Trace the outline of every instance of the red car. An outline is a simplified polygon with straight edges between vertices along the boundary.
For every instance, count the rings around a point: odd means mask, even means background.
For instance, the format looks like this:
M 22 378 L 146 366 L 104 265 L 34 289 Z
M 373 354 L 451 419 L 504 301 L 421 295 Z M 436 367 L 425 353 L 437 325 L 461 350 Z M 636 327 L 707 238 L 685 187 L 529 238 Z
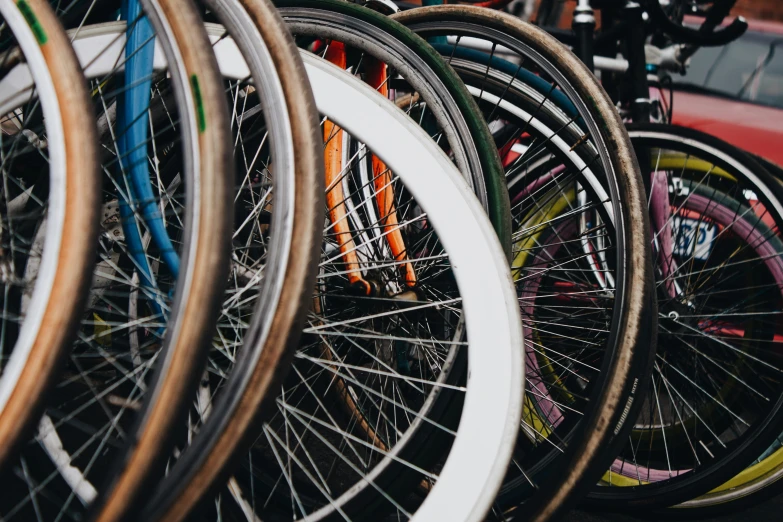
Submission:
M 691 59 L 690 65 L 685 76 L 674 75 L 673 122 L 709 133 L 747 151 L 763 157 L 779 165 L 783 165 L 783 23 L 749 21 L 749 29 L 741 38 L 724 47 L 700 49 Z

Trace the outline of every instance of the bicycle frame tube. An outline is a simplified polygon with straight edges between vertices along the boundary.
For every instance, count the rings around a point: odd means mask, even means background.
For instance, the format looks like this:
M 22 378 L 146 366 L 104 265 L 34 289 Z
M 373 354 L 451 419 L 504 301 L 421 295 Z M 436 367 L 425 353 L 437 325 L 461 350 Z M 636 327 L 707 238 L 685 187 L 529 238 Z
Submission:
M 326 200 L 330 221 L 345 264 L 345 270 L 350 286 L 359 292 L 369 296 L 372 292 L 372 287 L 363 277 L 358 258 L 356 246 L 351 232 L 345 200 L 346 197 L 342 181 L 343 173 L 343 132 L 341 128 L 327 119 L 324 123 L 323 137 L 324 141 Z M 334 41 L 329 44 L 325 57 L 330 62 L 345 70 L 347 61 L 344 43 Z
M 149 140 L 149 120 L 148 109 L 150 105 L 155 36 L 150 21 L 143 15 L 140 0 L 122 0 L 121 19 L 128 21 L 125 49 L 124 91 L 118 98 L 118 123 L 119 135 L 118 146 L 123 175 L 130 177 L 131 201 L 122 201 L 120 206 L 123 229 L 136 264 L 140 267 L 143 284 L 152 286 L 152 273 L 143 254 L 142 240 L 132 207 L 137 208 L 154 242 L 160 251 L 162 259 L 175 279 L 179 271 L 179 259 L 168 234 L 150 182 L 147 152 L 147 144 Z
M 131 259 L 138 270 L 141 286 L 154 290 L 149 296 L 157 295 L 153 273 L 146 256 L 136 212 L 141 202 L 142 214 L 150 212 L 149 206 L 156 207 L 151 198 L 144 204 L 144 199 L 139 198 L 137 187 L 142 176 L 146 177 L 145 182 L 149 185 L 149 175 L 147 169 L 148 109 L 149 104 L 154 46 L 154 34 L 150 23 L 141 11 L 139 0 L 123 0 L 121 8 L 121 19 L 127 21 L 125 52 L 124 90 L 117 98 L 117 145 L 121 175 L 130 181 L 129 194 L 119 194 L 119 210 L 122 227 Z M 153 297 L 151 305 L 155 313 L 164 316 L 164 311 L 157 299 Z M 177 276 L 178 260 L 172 271 Z M 168 250 L 173 253 L 173 246 Z
M 392 175 L 385 163 L 373 154 L 372 161 L 372 169 L 377 203 L 379 208 L 381 224 L 395 261 L 404 262 L 401 267 L 404 274 L 404 279 L 407 286 L 412 287 L 416 285 L 416 275 L 411 263 L 407 261 L 406 247 L 399 226 L 394 199 L 394 189 L 392 185 Z M 366 65 L 368 71 L 366 82 L 382 95 L 388 98 L 387 65 L 377 60 L 371 58 Z
M 624 14 L 627 20 L 626 41 L 626 58 L 629 64 L 628 74 L 629 90 L 627 96 L 631 99 L 627 100 L 630 106 L 632 121 L 637 122 L 650 122 L 651 101 L 649 95 L 649 83 L 647 79 L 647 73 L 645 51 L 645 31 L 642 8 L 637 3 L 624 8 Z
M 578 0 L 578 4 L 575 9 L 572 21 L 572 27 L 577 38 L 578 43 L 576 49 L 577 55 L 583 63 L 585 63 L 590 70 L 594 70 L 594 40 L 595 18 L 589 0 Z
M 327 119 L 324 124 L 326 188 L 326 199 L 330 220 L 346 267 L 346 271 L 350 286 L 367 296 L 384 289 L 374 287 L 363 276 L 357 253 L 359 249 L 355 243 L 351 231 L 342 179 L 344 175 L 343 168 L 344 150 L 343 131 Z M 400 262 L 405 284 L 409 287 L 415 286 L 417 279 L 412 264 L 407 261 L 407 250 L 399 226 L 394 199 L 394 190 L 391 173 L 385 163 L 373 154 L 372 161 L 372 173 L 375 196 L 380 214 L 380 220 L 385 238 L 391 250 L 394 260 Z M 367 80 L 383 97 L 388 97 L 388 87 L 386 65 L 366 56 Z M 329 45 L 324 58 L 343 69 L 348 65 L 344 43 L 332 41 Z

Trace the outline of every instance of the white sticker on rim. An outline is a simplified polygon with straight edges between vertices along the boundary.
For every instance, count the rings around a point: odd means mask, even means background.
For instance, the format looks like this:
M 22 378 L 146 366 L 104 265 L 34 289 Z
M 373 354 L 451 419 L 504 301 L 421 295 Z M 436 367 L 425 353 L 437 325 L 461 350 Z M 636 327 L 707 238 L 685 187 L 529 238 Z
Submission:
M 682 256 L 693 257 L 698 260 L 705 260 L 709 257 L 713 244 L 718 232 L 718 225 L 706 222 L 696 219 L 674 216 L 673 223 L 673 234 L 675 239 L 674 254 Z

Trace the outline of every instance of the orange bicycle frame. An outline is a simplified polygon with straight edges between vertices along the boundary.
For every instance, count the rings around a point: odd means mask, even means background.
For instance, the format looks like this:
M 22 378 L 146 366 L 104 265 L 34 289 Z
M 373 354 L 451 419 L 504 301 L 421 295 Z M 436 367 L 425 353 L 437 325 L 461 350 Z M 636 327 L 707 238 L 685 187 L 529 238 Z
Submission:
M 371 295 L 372 286 L 363 278 L 345 206 L 345 195 L 342 184 L 343 168 L 342 162 L 343 152 L 342 129 L 326 119 L 324 126 L 326 187 L 327 187 L 326 200 L 329 211 L 329 215 L 342 256 L 346 266 L 346 272 L 350 285 L 366 295 Z M 401 233 L 394 200 L 393 176 L 385 163 L 373 154 L 372 161 L 372 169 L 376 200 L 380 215 L 380 224 L 395 261 L 401 262 L 401 270 L 406 286 L 413 287 L 416 283 L 416 275 L 412 265 L 407 259 L 407 249 Z M 387 64 L 365 57 L 366 81 L 385 97 L 388 97 Z M 348 66 L 344 43 L 331 41 L 324 57 L 332 63 L 344 69 Z

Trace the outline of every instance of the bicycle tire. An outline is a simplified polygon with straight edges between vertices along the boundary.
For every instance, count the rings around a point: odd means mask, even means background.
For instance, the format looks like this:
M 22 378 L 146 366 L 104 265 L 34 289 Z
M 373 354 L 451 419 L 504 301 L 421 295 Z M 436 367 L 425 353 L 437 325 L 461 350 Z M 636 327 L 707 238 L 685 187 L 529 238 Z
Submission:
M 379 41 L 408 60 L 419 60 L 425 78 L 441 82 L 452 102 L 461 114 L 461 119 L 453 110 L 451 114 L 460 136 L 470 137 L 472 147 L 467 150 L 468 160 L 464 169 L 470 168 L 475 192 L 486 209 L 501 241 L 510 257 L 510 228 L 508 194 L 503 172 L 492 138 L 474 101 L 455 74 L 434 50 L 414 34 L 393 20 L 367 8 L 337 0 L 276 0 L 275 4 L 288 24 L 310 34 L 307 24 L 319 21 L 324 36 L 333 31 L 360 31 Z M 360 38 L 352 38 L 349 43 L 358 46 L 364 45 Z
M 484 158 L 484 164 L 488 164 L 489 162 L 493 161 L 497 162 L 497 156 L 490 153 L 491 154 L 483 154 Z M 160 492 L 155 498 L 160 500 L 160 503 L 170 502 L 170 500 L 162 500 L 165 499 L 170 498 L 168 493 Z M 172 488 L 179 487 L 184 487 L 181 483 L 183 482 L 179 478 L 176 480 L 171 480 L 167 479 L 167 481 L 171 486 Z M 459 85 L 458 82 L 454 82 L 452 79 L 451 90 L 456 91 Z M 423 53 L 429 60 L 431 62 L 437 63 L 437 59 L 430 58 L 434 55 L 428 55 L 425 53 Z M 328 3 L 318 3 L 319 7 L 325 9 L 329 7 Z M 204 446 L 203 444 L 199 445 L 198 441 L 201 439 L 197 438 L 196 443 L 200 450 L 196 453 L 200 453 Z M 473 119 L 475 127 L 475 122 L 481 122 L 480 117 L 478 116 L 474 116 Z M 386 26 L 393 24 L 387 20 L 381 18 L 380 20 L 384 21 Z M 215 470 L 216 469 L 210 466 L 208 473 L 214 473 Z M 366 10 L 360 10 L 353 6 L 353 12 L 357 11 L 362 12 Z M 209 425 L 202 427 L 202 431 L 205 428 L 209 429 Z M 219 485 L 218 481 L 214 481 L 214 485 Z M 342 8 L 345 4 L 337 4 Z M 173 472 L 176 472 L 177 468 L 175 465 Z M 218 411 L 223 411 L 223 408 L 218 408 Z M 469 97 L 465 97 L 463 92 L 463 98 L 470 99 Z M 494 149 L 485 149 L 491 152 Z M 420 48 L 423 43 L 422 41 L 419 45 Z M 231 60 L 219 60 L 222 62 Z M 153 499 L 153 505 L 157 502 Z M 155 516 L 148 512 L 149 516 Z M 188 495 L 185 496 L 189 498 L 193 498 Z M 468 111 L 472 107 L 468 106 Z M 499 208 L 504 208 L 501 204 Z M 191 500 L 191 502 L 195 502 L 195 499 Z M 219 30 L 216 26 L 215 30 Z M 170 515 L 166 515 L 167 518 Z M 503 195 L 501 191 L 501 196 Z M 221 451 L 226 451 L 222 449 Z M 228 453 L 223 453 L 226 455 Z
M 650 259 L 650 250 L 639 243 L 648 231 L 649 221 L 641 214 L 644 203 L 643 189 L 635 157 L 615 110 L 592 76 L 575 57 L 544 32 L 502 13 L 463 6 L 437 6 L 410 10 L 392 17 L 424 37 L 454 34 L 459 38 L 469 35 L 505 46 L 523 56 L 535 55 L 550 63 L 559 76 L 558 86 L 569 89 L 570 98 L 589 101 L 591 107 L 581 107 L 581 114 L 592 114 L 598 124 L 588 123 L 591 133 L 602 137 L 607 147 L 602 158 L 618 175 L 617 186 L 611 186 L 612 200 L 627 202 L 614 211 L 623 216 L 616 219 L 625 225 L 623 243 L 617 246 L 618 251 L 633 257 L 633 261 L 616 263 L 627 271 L 622 275 L 627 286 L 626 294 L 617 299 L 624 301 L 614 310 L 619 323 L 611 329 L 615 339 L 608 344 L 615 353 L 606 360 L 601 384 L 594 395 L 601 406 L 582 428 L 584 436 L 574 438 L 580 442 L 568 448 L 569 458 L 557 468 L 565 471 L 539 485 L 535 495 L 517 509 L 524 510 L 525 517 L 535 520 L 545 520 L 563 513 L 600 475 L 602 466 L 612 458 L 613 449 L 620 445 L 630 426 L 625 420 L 638 406 L 633 399 L 642 391 L 639 386 L 651 370 L 651 347 L 656 324 L 650 313 L 655 307 L 652 285 L 652 275 L 646 264 Z
M 242 71 L 241 68 L 231 68 L 230 71 L 227 67 L 224 73 L 229 77 L 240 77 L 247 73 Z M 229 56 L 225 56 L 218 61 L 222 64 L 228 64 L 235 63 L 237 60 Z M 442 68 L 443 64 L 437 56 L 438 55 L 430 54 L 430 60 L 436 63 L 440 62 Z M 215 35 L 219 35 L 221 31 L 218 27 L 214 27 Z M 385 20 L 385 25 L 394 25 L 387 20 L 381 18 L 381 20 Z M 479 115 L 475 121 L 482 122 Z M 409 35 L 411 39 L 416 40 L 415 36 Z M 495 158 L 496 160 L 496 152 L 493 148 Z M 421 42 L 418 46 L 426 45 Z M 468 95 L 466 99 L 470 99 Z M 493 155 L 489 155 L 490 159 Z M 459 86 L 459 83 L 454 84 Z
M 688 501 L 717 487 L 740 472 L 763 452 L 780 433 L 782 420 L 777 413 L 783 404 L 783 397 L 773 398 L 767 416 L 754 422 L 751 434 L 742 434 L 729 452 L 687 473 L 659 482 L 640 486 L 618 487 L 597 487 L 586 497 L 589 504 L 613 510 L 651 509 L 662 508 Z M 665 124 L 628 124 L 629 131 L 635 142 L 676 151 L 717 166 L 753 187 L 766 208 L 771 208 L 777 216 L 782 216 L 783 204 L 781 186 L 764 168 L 743 152 L 716 138 L 696 130 Z M 781 218 L 772 216 L 777 227 Z M 666 511 L 674 516 L 681 510 Z M 682 510 L 686 517 L 688 511 Z
M 270 3 L 260 0 L 246 0 L 241 2 L 209 1 L 210 9 L 221 19 L 230 23 L 227 27 L 250 64 L 252 78 L 261 78 L 253 84 L 265 94 L 261 98 L 268 120 L 290 128 L 272 128 L 270 138 L 286 151 L 272 156 L 280 159 L 286 153 L 290 160 L 276 159 L 275 214 L 280 216 L 272 225 L 273 242 L 265 271 L 265 288 L 272 288 L 258 300 L 263 305 L 256 309 L 251 326 L 243 338 L 244 346 L 228 380 L 213 405 L 214 413 L 201 425 L 194 439 L 171 466 L 165 478 L 149 488 L 151 498 L 140 517 L 151 520 L 181 520 L 202 500 L 223 484 L 234 460 L 241 456 L 256 435 L 250 429 L 266 417 L 276 392 L 289 369 L 300 337 L 315 279 L 323 225 L 322 213 L 324 189 L 323 163 L 315 104 L 298 51 L 284 24 Z M 290 171 L 288 181 L 279 179 Z
M 149 383 L 149 391 L 143 403 L 121 403 L 122 411 L 138 410 L 124 445 L 114 445 L 115 455 L 100 464 L 106 474 L 97 489 L 84 477 L 68 482 L 76 468 L 70 465 L 73 459 L 57 460 L 64 452 L 58 429 L 46 414 L 39 425 L 40 442 L 47 454 L 43 468 L 27 468 L 25 455 L 20 455 L 17 477 L 29 484 L 28 471 L 41 472 L 48 466 L 57 468 L 42 484 L 60 488 L 51 481 L 60 473 L 71 492 L 63 498 L 52 497 L 42 490 L 39 499 L 8 499 L 8 517 L 23 512 L 29 501 L 39 510 L 39 500 L 46 499 L 48 508 L 63 512 L 70 510 L 90 511 L 88 516 L 103 520 L 130 517 L 138 505 L 140 490 L 162 467 L 174 442 L 174 427 L 187 414 L 185 393 L 199 383 L 200 366 L 206 357 L 207 332 L 217 317 L 222 276 L 228 266 L 229 240 L 228 228 L 231 204 L 227 172 L 232 172 L 227 137 L 228 122 L 216 65 L 205 32 L 193 30 L 187 23 L 196 16 L 193 6 L 186 2 L 153 2 L 146 4 L 147 12 L 157 29 L 163 49 L 177 66 L 171 69 L 169 78 L 176 82 L 175 104 L 183 115 L 177 126 L 185 137 L 179 142 L 185 150 L 182 177 L 176 183 L 187 182 L 185 211 L 181 223 L 186 235 L 181 276 L 173 289 L 173 315 L 158 359 L 156 350 L 150 361 L 159 363 Z M 81 346 L 102 336 L 110 341 L 111 326 L 95 314 L 95 319 L 82 319 Z M 104 172 L 116 167 L 112 160 L 116 145 L 112 128 L 113 111 L 104 105 L 101 140 L 109 133 L 112 147 L 101 147 Z M 77 50 L 77 58 L 89 57 L 82 65 L 88 78 L 102 57 L 106 58 L 105 47 Z M 130 210 L 130 219 L 124 219 L 104 205 L 104 219 L 137 228 L 144 218 Z M 95 342 L 96 351 L 118 370 L 125 370 Z M 114 278 L 137 289 L 141 284 L 115 266 L 124 279 Z M 94 82 L 93 95 L 104 101 L 101 82 Z M 163 337 L 165 325 L 151 325 L 156 336 Z M 47 406 L 51 409 L 62 397 L 52 396 Z M 123 237 L 117 225 L 110 240 Z M 88 399 L 86 405 L 68 413 L 75 416 L 92 402 Z M 92 267 L 100 279 L 102 261 Z M 80 369 L 77 353 L 68 361 Z M 92 288 L 90 300 L 100 300 L 93 297 L 101 288 Z M 117 61 L 115 56 L 109 71 L 116 72 Z M 118 387 L 113 382 L 102 394 Z M 75 382 L 69 376 L 61 384 Z M 72 502 L 77 497 L 80 501 L 77 509 Z M 112 308 L 101 308 L 101 314 Z
M 425 145 L 438 159 L 438 163 L 449 172 L 452 179 L 458 179 L 459 190 L 464 191 L 466 187 L 457 173 L 450 162 L 432 141 L 413 121 L 366 85 L 350 75 L 316 57 L 306 55 L 305 63 L 308 68 L 308 74 L 316 75 L 315 85 L 326 85 L 323 87 L 314 89 L 319 110 L 346 127 L 347 131 L 358 133 L 357 139 L 371 147 L 380 147 L 390 168 L 397 172 L 405 173 L 405 182 L 422 182 L 421 187 L 436 180 L 423 176 L 414 176 L 415 180 L 406 177 L 410 174 L 414 174 L 417 169 L 407 170 L 413 165 L 420 165 L 424 159 L 419 153 L 419 145 Z M 475 453 L 478 449 L 464 439 L 460 442 L 460 438 L 463 433 L 472 432 L 476 435 L 484 429 L 485 443 L 491 440 L 492 447 L 500 441 L 496 438 L 499 419 L 490 412 L 495 406 L 490 408 L 480 403 L 479 395 L 474 395 L 473 404 L 466 398 L 466 407 L 450 457 L 454 457 L 455 466 L 468 467 L 471 471 L 471 480 L 481 483 L 482 488 L 467 488 L 463 486 L 466 474 L 462 471 L 452 474 L 451 460 L 447 460 L 443 470 L 443 477 L 450 476 L 449 480 L 438 481 L 422 505 L 410 509 L 395 502 L 395 506 L 401 510 L 401 516 L 430 520 L 438 516 L 444 516 L 450 520 L 482 520 L 491 502 L 495 488 L 499 485 L 500 479 L 505 469 L 507 455 L 510 449 L 509 441 L 501 442 L 502 450 L 482 445 L 480 451 L 485 452 L 484 458 Z M 355 483 L 348 483 L 348 488 L 341 484 L 340 497 L 321 505 L 326 511 L 305 511 L 311 519 L 365 519 L 371 516 L 367 513 L 377 513 L 377 507 L 366 501 L 366 484 L 381 491 L 388 485 L 386 480 L 379 482 L 380 475 L 371 468 L 362 483 L 354 484 L 362 487 L 350 487 Z M 498 397 L 504 408 L 509 407 L 511 412 L 502 422 L 506 436 L 514 430 L 519 406 L 519 396 L 507 396 L 506 391 L 492 396 Z M 494 253 L 497 270 L 491 270 L 491 278 L 505 279 L 505 258 L 496 245 L 485 249 L 466 249 L 469 255 L 473 255 L 482 250 L 482 255 Z M 381 120 L 380 114 L 372 109 L 373 118 L 366 117 L 372 106 L 393 116 L 398 123 L 410 130 L 400 135 L 397 131 L 403 129 L 396 124 L 384 123 L 382 132 L 390 129 L 395 137 L 385 140 L 376 123 Z M 424 191 L 412 189 L 416 197 L 428 201 L 439 201 L 450 205 L 460 198 L 439 198 L 435 195 L 440 190 Z M 247 494 L 246 507 L 250 509 L 254 507 L 259 510 L 272 509 L 272 502 L 267 506 L 253 500 L 257 494 L 251 483 L 246 483 L 247 489 L 242 490 Z M 482 351 L 469 350 L 473 355 L 489 365 L 483 369 L 487 371 L 492 365 L 491 361 L 497 354 L 490 355 L 484 352 L 486 343 L 481 343 Z M 485 379 L 491 375 L 493 370 L 485 374 L 477 370 L 471 372 L 476 386 L 487 385 L 494 379 Z M 404 149 L 415 151 L 416 159 L 406 165 L 405 161 L 413 160 L 413 156 L 388 154 L 396 147 L 404 144 Z M 434 227 L 449 227 L 449 221 L 440 221 L 440 210 L 429 210 Z M 506 301 L 503 306 L 509 306 L 506 312 L 514 316 L 502 319 L 503 323 L 507 319 L 514 323 L 517 318 L 514 312 L 515 305 L 512 297 L 510 302 Z M 480 414 L 494 419 L 491 423 L 477 422 L 469 422 L 469 417 L 475 414 Z M 395 451 L 389 455 L 384 454 L 387 461 L 405 461 L 405 453 Z M 514 374 L 520 365 L 518 348 L 516 344 L 514 349 L 508 353 L 518 366 L 510 368 Z M 469 280 L 459 283 L 467 298 L 469 291 L 465 289 L 471 284 Z M 509 347 L 505 341 L 496 347 L 504 353 Z M 486 306 L 499 306 L 497 301 L 484 299 Z M 483 241 L 489 239 L 491 244 L 495 243 L 495 237 L 488 237 L 485 233 L 481 235 Z M 501 379 L 510 385 L 516 379 L 506 380 L 510 375 L 503 375 Z M 456 491 L 463 491 L 458 503 L 454 500 Z M 444 238 L 442 243 L 450 248 L 455 244 Z M 489 226 L 484 214 L 480 212 L 479 219 Z M 432 166 L 426 169 L 431 172 L 440 172 Z M 411 133 L 412 143 L 404 137 Z M 436 187 L 447 188 L 439 184 L 442 180 L 436 182 Z M 511 386 L 518 390 L 519 381 Z M 448 233 L 458 232 L 457 237 L 459 233 L 458 228 L 449 231 Z M 465 199 L 475 202 L 472 195 Z M 478 311 L 473 307 L 474 320 Z M 482 272 L 482 277 L 487 277 L 490 273 Z M 487 479 L 485 473 L 490 473 L 492 479 Z M 468 265 L 455 263 L 455 267 Z M 467 213 L 459 213 L 467 218 Z M 493 456 L 489 459 L 485 458 L 489 454 Z M 299 499 L 298 494 L 291 497 Z M 472 330 L 469 335 L 475 336 Z M 269 437 L 265 426 L 265 434 Z M 505 331 L 506 327 L 499 329 Z M 313 333 L 317 333 L 317 327 Z
M 178 58 L 176 69 L 171 69 L 173 77 L 179 76 L 179 85 L 188 85 L 192 88 L 180 93 L 190 110 L 183 126 L 190 129 L 199 186 L 192 203 L 198 207 L 190 216 L 195 231 L 181 262 L 188 272 L 180 276 L 177 285 L 177 293 L 182 299 L 174 309 L 178 321 L 167 329 L 168 344 L 164 360 L 153 377 L 154 391 L 145 397 L 146 405 L 135 429 L 134 444 L 118 463 L 120 471 L 91 508 L 95 522 L 127 518 L 141 507 L 139 501 L 149 480 L 160 474 L 173 443 L 174 427 L 181 424 L 186 412 L 186 404 L 200 379 L 200 367 L 205 362 L 208 334 L 216 319 L 228 264 L 231 197 L 230 150 L 227 140 L 229 126 L 217 64 L 205 31 L 193 29 L 200 26 L 200 18 L 193 4 L 183 1 L 149 0 L 147 12 L 159 34 L 167 34 L 166 42 L 173 46 L 167 51 Z
M 33 77 L 45 114 L 46 146 L 50 151 L 50 163 L 62 163 L 62 167 L 52 167 L 50 186 L 58 202 L 48 210 L 47 235 L 38 272 L 48 272 L 37 282 L 30 299 L 35 311 L 25 316 L 18 343 L 4 366 L 0 389 L 0 468 L 4 468 L 33 428 L 44 407 L 45 396 L 55 383 L 74 338 L 90 284 L 92 256 L 97 239 L 99 199 L 101 180 L 98 168 L 95 132 L 89 100 L 81 70 L 63 29 L 48 4 L 38 0 L 15 4 L 3 4 L 2 15 L 12 32 L 26 31 L 20 43 Z M 3 358 L 10 356 L 4 348 Z

